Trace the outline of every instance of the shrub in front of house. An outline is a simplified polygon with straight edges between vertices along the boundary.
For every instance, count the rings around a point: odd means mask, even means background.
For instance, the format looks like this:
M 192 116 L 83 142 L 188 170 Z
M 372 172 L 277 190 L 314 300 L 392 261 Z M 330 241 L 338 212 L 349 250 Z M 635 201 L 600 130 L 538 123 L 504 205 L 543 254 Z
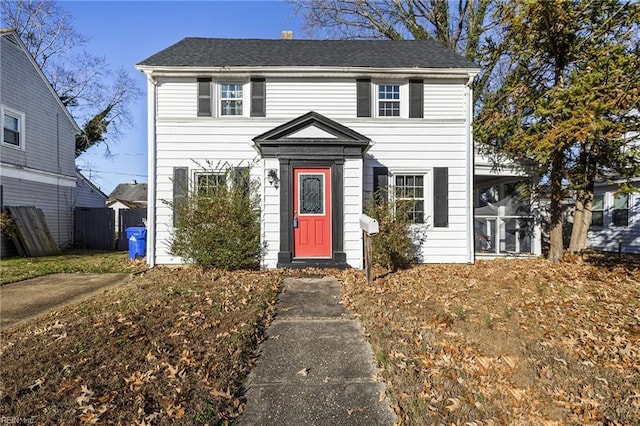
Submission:
M 250 180 L 248 167 L 241 170 L 226 166 L 211 168 L 196 174 L 191 189 L 183 192 L 187 194 L 182 200 L 169 203 L 176 215 L 174 231 L 171 240 L 170 254 L 181 257 L 185 262 L 207 269 L 216 268 L 225 270 L 258 269 L 265 251 L 260 239 L 260 224 L 261 212 L 258 192 L 259 182 Z
M 407 200 L 396 201 L 388 199 L 385 190 L 380 190 L 365 204 L 365 214 L 377 220 L 379 225 L 379 233 L 373 236 L 371 240 L 373 265 L 381 266 L 395 272 L 408 267 L 412 264 L 421 260 L 420 248 L 425 238 L 425 230 L 420 226 L 414 226 L 409 214 L 412 206 L 411 201 Z

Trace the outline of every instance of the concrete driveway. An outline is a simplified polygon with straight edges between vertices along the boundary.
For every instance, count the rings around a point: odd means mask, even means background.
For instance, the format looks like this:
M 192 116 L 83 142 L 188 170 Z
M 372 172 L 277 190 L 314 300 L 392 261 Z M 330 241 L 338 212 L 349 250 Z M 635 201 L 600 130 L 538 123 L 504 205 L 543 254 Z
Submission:
M 0 329 L 5 329 L 21 322 L 47 313 L 68 304 L 80 301 L 105 290 L 123 284 L 130 275 L 125 273 L 109 274 L 55 274 L 26 280 L 0 286 Z

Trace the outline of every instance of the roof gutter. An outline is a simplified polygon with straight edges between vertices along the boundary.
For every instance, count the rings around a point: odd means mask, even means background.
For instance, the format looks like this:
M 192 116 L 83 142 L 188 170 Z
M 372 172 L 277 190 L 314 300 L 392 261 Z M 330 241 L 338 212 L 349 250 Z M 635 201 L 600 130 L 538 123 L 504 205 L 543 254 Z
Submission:
M 257 74 L 267 77 L 285 76 L 290 77 L 313 77 L 334 76 L 338 75 L 346 78 L 363 76 L 387 78 L 391 75 L 399 77 L 410 77 L 417 76 L 435 78 L 449 78 L 453 77 L 466 78 L 472 75 L 471 80 L 480 70 L 476 68 L 423 68 L 419 67 L 401 68 L 357 67 L 334 67 L 300 66 L 291 67 L 287 66 L 213 66 L 209 67 L 177 66 L 149 66 L 140 64 L 135 67 L 147 74 L 151 74 L 155 76 L 188 77 L 195 77 L 210 73 L 230 75 L 237 74 Z

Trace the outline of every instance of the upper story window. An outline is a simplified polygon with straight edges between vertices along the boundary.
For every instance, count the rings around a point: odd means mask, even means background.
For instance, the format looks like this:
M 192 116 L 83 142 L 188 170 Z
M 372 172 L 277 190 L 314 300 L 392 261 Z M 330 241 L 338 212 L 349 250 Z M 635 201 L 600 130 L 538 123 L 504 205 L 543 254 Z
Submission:
M 222 83 L 220 86 L 220 106 L 221 116 L 243 116 L 243 84 L 239 83 Z
M 3 130 L 2 135 L 2 143 L 9 146 L 22 149 L 24 148 L 24 114 L 9 109 L 3 106 L 2 109 L 2 126 Z
M 394 84 L 380 84 L 378 87 L 378 116 L 383 117 L 400 117 L 400 85 Z
M 614 198 L 612 214 L 612 220 L 613 226 L 624 227 L 628 226 L 628 212 L 629 208 L 628 203 L 629 199 L 628 194 L 616 194 Z
M 604 193 L 594 194 L 592 203 L 592 207 L 591 226 L 604 227 Z

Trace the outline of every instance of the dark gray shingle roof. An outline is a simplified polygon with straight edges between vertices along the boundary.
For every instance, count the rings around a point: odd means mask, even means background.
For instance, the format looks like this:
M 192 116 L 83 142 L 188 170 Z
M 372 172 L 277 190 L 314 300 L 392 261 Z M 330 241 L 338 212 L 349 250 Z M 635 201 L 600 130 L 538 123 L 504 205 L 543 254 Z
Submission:
M 108 201 L 119 200 L 119 201 L 138 202 L 147 202 L 147 183 L 124 183 L 122 184 L 118 184 L 116 188 L 112 191 L 108 198 Z
M 257 39 L 186 38 L 142 61 L 137 65 L 146 66 L 189 67 L 256 66 L 361 67 L 380 68 L 477 68 L 476 65 L 432 40 L 291 40 Z

